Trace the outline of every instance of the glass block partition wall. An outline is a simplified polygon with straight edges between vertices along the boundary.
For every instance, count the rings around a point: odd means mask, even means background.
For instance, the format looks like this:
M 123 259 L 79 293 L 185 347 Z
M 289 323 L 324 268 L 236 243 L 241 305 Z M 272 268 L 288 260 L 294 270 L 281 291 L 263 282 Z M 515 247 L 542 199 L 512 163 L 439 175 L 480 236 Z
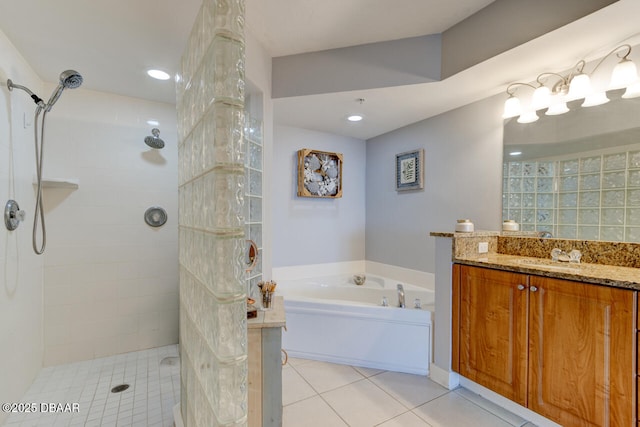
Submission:
M 247 415 L 247 371 L 246 298 L 244 255 L 245 244 L 244 225 L 244 83 L 244 4 L 242 0 L 204 0 L 192 30 L 182 59 L 181 72 L 177 79 L 177 104 L 179 147 L 179 226 L 181 388 L 181 414 L 185 426 L 245 426 Z
M 558 238 L 640 242 L 640 150 L 636 149 L 601 154 L 593 153 L 579 157 L 540 161 L 505 162 L 503 173 L 503 219 L 514 219 L 521 224 L 521 230 L 551 231 Z

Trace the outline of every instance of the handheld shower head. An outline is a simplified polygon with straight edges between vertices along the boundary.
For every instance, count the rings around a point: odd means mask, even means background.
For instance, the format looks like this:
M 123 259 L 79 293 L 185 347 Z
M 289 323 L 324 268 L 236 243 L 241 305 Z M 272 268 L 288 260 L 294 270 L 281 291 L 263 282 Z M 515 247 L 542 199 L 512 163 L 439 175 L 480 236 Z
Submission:
M 67 88 L 74 89 L 79 87 L 83 83 L 83 79 L 82 75 L 78 72 L 74 70 L 67 70 L 62 72 L 60 76 L 60 84 Z
M 64 89 L 67 88 L 74 89 L 79 87 L 83 83 L 83 78 L 80 73 L 74 70 L 66 70 L 61 73 L 60 77 L 60 81 L 58 86 L 50 98 L 46 105 L 45 111 L 49 112 L 53 106 L 59 99 Z

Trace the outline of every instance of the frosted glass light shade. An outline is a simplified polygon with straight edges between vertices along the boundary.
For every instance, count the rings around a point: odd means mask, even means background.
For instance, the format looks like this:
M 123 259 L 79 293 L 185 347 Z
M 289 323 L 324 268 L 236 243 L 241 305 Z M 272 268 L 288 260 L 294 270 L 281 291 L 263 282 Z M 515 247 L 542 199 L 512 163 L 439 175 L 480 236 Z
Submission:
M 584 107 L 595 107 L 596 105 L 600 105 L 605 104 L 610 101 L 608 97 L 607 99 L 607 94 L 603 92 L 595 92 L 586 96 L 582 105 Z
M 591 84 L 589 76 L 586 74 L 582 73 L 575 76 L 571 81 L 569 88 L 569 92 L 567 96 L 568 100 L 574 100 L 584 98 L 592 92 Z
M 560 115 L 570 111 L 566 103 L 563 99 L 560 99 L 555 102 L 552 99 L 552 102 L 545 114 L 550 116 L 553 115 Z
M 582 107 L 588 107 L 600 105 L 607 103 L 609 100 L 607 97 L 605 92 L 595 92 L 597 93 L 592 93 L 588 95 L 587 96 L 582 104 Z
M 537 121 L 540 117 L 536 114 L 535 110 L 531 110 L 527 111 L 524 111 L 520 116 L 517 121 L 519 123 L 525 124 L 527 123 L 531 123 Z
M 638 75 L 636 66 L 633 61 L 625 58 L 620 61 L 615 67 L 612 72 L 610 84 L 608 89 L 618 89 L 627 87 L 634 83 L 638 80 Z
M 638 97 L 640 96 L 640 82 L 637 82 L 633 84 L 629 86 L 628 86 L 626 90 L 622 96 L 622 98 L 628 99 Z
M 521 115 L 522 111 L 520 99 L 512 95 L 505 101 L 504 110 L 502 118 L 506 119 Z
M 531 104 L 533 109 L 536 110 L 544 109 L 549 107 L 551 103 L 551 91 L 548 87 L 544 86 L 539 86 L 534 92 L 532 98 L 532 102 Z

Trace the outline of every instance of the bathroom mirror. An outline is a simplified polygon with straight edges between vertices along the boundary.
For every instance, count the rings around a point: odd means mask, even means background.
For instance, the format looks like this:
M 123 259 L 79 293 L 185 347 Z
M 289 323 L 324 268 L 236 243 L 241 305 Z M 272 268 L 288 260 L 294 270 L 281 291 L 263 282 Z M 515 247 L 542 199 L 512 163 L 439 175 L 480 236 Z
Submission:
M 556 116 L 546 116 L 543 111 L 538 111 L 539 120 L 529 124 L 517 124 L 517 118 L 505 120 L 503 142 L 503 219 L 512 219 L 521 224 L 521 230 L 549 231 L 557 238 L 640 242 L 640 98 L 622 99 L 623 90 L 606 92 L 611 102 L 603 105 L 585 108 L 580 106 L 582 99 L 568 103 L 571 112 Z

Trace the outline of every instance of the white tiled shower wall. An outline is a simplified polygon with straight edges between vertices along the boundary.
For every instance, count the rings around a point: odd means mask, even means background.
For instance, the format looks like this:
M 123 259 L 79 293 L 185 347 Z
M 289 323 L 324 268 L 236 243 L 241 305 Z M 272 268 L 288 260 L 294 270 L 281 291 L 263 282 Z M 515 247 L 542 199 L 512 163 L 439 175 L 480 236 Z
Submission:
M 27 213 L 27 220 L 12 232 L 0 226 L 0 259 L 2 263 L 0 279 L 0 340 L 3 350 L 0 354 L 0 402 L 18 401 L 42 366 L 69 362 L 176 343 L 178 339 L 177 207 L 177 138 L 174 106 L 79 89 L 66 91 L 47 117 L 44 154 L 44 173 L 46 177 L 80 179 L 79 189 L 46 189 L 44 195 L 48 240 L 45 254 L 37 257 L 31 249 L 31 231 L 35 199 L 33 181 L 35 170 L 33 134 L 34 104 L 26 93 L 16 90 L 9 92 L 4 84 L 8 78 L 28 87 L 43 97 L 51 93 L 56 85 L 42 83 L 7 37 L 0 31 L 0 200 L 3 206 L 9 198 L 15 199 Z M 153 230 L 143 222 L 144 210 L 153 204 L 167 209 L 169 219 L 166 225 Z M 159 127 L 167 146 L 162 150 L 150 150 L 143 141 L 153 127 Z M 158 126 L 147 124 L 147 120 L 158 120 Z M 84 74 L 85 81 L 90 81 L 92 76 Z M 0 412 L 0 424 L 5 419 Z
M 178 343 L 178 254 L 177 132 L 174 106 L 81 89 L 66 90 L 47 118 L 44 177 L 79 179 L 79 189 L 44 189 L 48 237 L 44 261 L 44 366 L 59 364 Z M 168 220 L 163 227 L 153 228 L 144 223 L 144 211 L 151 206 L 159 206 L 167 210 Z M 149 148 L 143 141 L 156 126 L 166 146 L 160 150 Z M 45 93 L 52 91 L 54 86 L 46 85 Z M 158 125 L 148 124 L 148 120 L 158 121 Z
M 29 224 L 22 224 L 16 231 L 7 231 L 3 220 L 0 233 L 0 349 L 0 402 L 16 402 L 29 386 L 41 367 L 42 357 L 42 287 L 43 259 L 35 255 L 31 249 Z M 35 168 L 33 141 L 33 129 L 23 127 L 23 111 L 33 112 L 34 105 L 29 97 L 22 91 L 8 92 L 5 82 L 9 78 L 40 93 L 43 86 L 37 76 L 4 34 L 0 31 L 0 201 L 2 208 L 10 197 L 32 216 L 34 207 L 32 179 Z M 7 415 L 0 412 L 0 425 Z

